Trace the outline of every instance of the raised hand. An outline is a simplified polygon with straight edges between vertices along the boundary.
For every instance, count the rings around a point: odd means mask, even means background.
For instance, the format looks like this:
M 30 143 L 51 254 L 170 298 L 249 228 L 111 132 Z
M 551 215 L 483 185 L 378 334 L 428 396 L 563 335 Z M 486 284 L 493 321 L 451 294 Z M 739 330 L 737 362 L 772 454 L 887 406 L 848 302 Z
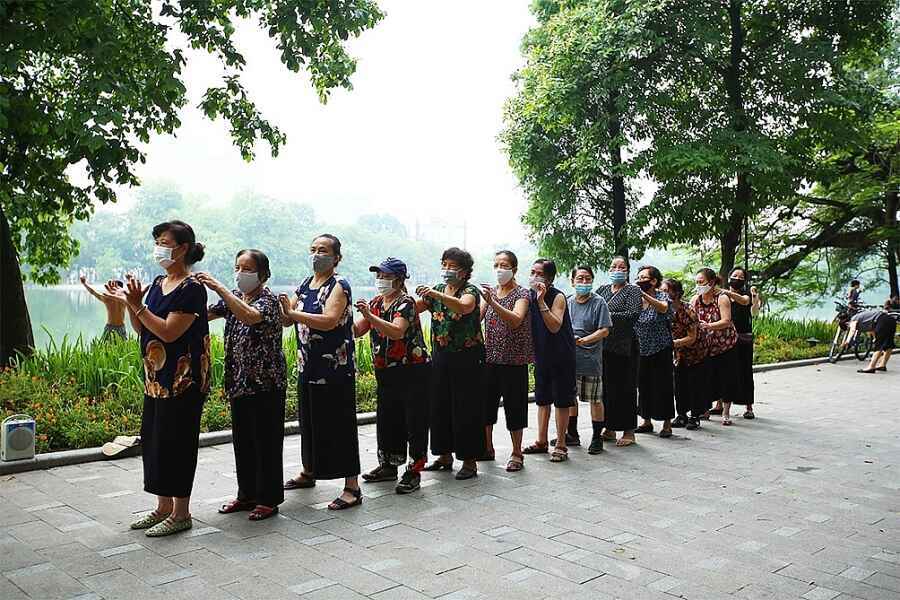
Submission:
M 225 289 L 224 285 L 207 272 L 199 272 L 194 275 L 198 281 L 212 291 L 218 292 Z
M 124 291 L 127 302 L 131 307 L 137 308 L 142 304 L 145 291 L 140 280 L 129 274 L 126 278 L 126 287 Z
M 416 288 L 415 293 L 421 298 L 429 297 L 434 295 L 434 290 L 430 287 L 425 285 L 421 285 Z
M 539 303 L 544 301 L 545 296 L 547 291 L 547 287 L 545 283 L 541 282 L 537 282 L 535 285 L 536 298 Z
M 283 293 L 278 295 L 279 304 L 284 315 L 288 315 L 292 310 L 290 297 Z
M 494 291 L 493 287 L 488 284 L 481 284 L 478 290 L 485 301 L 490 305 L 494 302 Z
M 361 299 L 356 301 L 355 306 L 356 310 L 365 318 L 368 319 L 371 315 L 370 308 L 368 302 Z

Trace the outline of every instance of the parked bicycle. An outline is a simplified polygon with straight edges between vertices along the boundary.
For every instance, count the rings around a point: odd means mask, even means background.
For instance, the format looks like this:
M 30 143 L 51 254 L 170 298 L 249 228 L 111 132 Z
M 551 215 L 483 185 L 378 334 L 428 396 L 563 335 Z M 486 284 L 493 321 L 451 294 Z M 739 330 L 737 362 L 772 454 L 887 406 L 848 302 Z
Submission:
M 873 346 L 872 338 L 858 331 L 853 332 L 852 338 L 848 339 L 850 332 L 849 322 L 855 314 L 874 307 L 863 305 L 850 306 L 840 301 L 834 301 L 837 313 L 833 321 L 837 326 L 836 332 L 830 348 L 828 358 L 831 363 L 835 363 L 848 351 L 852 351 L 855 357 L 860 361 L 864 361 L 870 356 Z

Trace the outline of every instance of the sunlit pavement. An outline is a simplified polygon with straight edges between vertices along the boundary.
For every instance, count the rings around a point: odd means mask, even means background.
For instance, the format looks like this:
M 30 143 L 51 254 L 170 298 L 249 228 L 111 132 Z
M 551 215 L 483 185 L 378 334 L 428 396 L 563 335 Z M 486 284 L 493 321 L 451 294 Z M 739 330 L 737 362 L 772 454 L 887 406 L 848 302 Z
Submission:
M 900 357 L 894 357 L 896 373 L 857 375 L 857 361 L 757 374 L 757 420 L 735 419 L 735 427 L 724 427 L 716 420 L 667 440 L 651 435 L 639 436 L 639 445 L 589 457 L 584 448 L 572 449 L 570 462 L 551 465 L 546 457 L 527 457 L 525 471 L 509 475 L 504 469 L 510 446 L 502 422 L 495 435 L 498 462 L 481 464 L 478 479 L 457 483 L 450 474 L 424 474 L 422 491 L 398 497 L 389 483 L 366 485 L 364 506 L 336 514 L 323 508 L 339 491 L 339 482 L 321 482 L 316 489 L 290 492 L 278 518 L 250 523 L 245 514 L 222 516 L 215 510 L 236 491 L 231 445 L 200 449 L 192 532 L 155 540 L 127 528 L 135 513 L 152 508 L 152 499 L 143 492 L 139 457 L 21 474 L 0 479 L 0 598 L 188 598 L 421 599 L 646 599 L 697 598 L 886 600 L 900 597 L 900 433 Z M 375 429 L 360 428 L 364 469 L 375 465 Z M 297 472 L 299 437 L 285 439 L 286 476 Z M 586 446 L 590 429 L 585 410 L 580 425 Z

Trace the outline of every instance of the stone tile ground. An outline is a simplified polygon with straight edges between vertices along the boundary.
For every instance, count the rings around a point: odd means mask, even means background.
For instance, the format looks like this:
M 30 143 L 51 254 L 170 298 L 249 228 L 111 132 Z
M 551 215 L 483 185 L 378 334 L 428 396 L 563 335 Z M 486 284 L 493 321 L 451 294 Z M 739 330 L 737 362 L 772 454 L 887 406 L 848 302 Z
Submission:
M 607 600 L 611 599 L 900 600 L 900 433 L 896 411 L 900 398 L 900 373 L 857 375 L 855 362 L 757 374 L 758 420 L 723 429 L 717 421 L 669 440 L 641 435 L 638 445 L 592 457 L 576 448 L 569 463 L 551 464 L 544 458 L 528 457 L 524 472 L 510 475 L 502 468 L 510 447 L 502 426 L 495 435 L 499 462 L 483 464 L 478 480 L 457 483 L 451 476 L 426 474 L 422 491 L 398 498 L 388 484 L 367 485 L 363 508 L 335 514 L 322 508 L 339 490 L 338 482 L 323 482 L 314 490 L 290 492 L 279 517 L 259 523 L 217 514 L 217 506 L 234 493 L 232 446 L 201 448 L 194 503 L 195 528 L 185 535 L 155 541 L 127 528 L 135 513 L 152 507 L 152 499 L 142 492 L 140 458 L 89 464 L 4 477 L 0 482 L 0 598 L 80 599 L 119 598 L 263 599 L 267 598 L 409 600 L 538 599 Z M 375 464 L 375 430 L 371 425 L 360 429 L 364 469 Z M 297 471 L 299 438 L 288 437 L 285 449 L 286 475 Z M 582 418 L 582 437 L 590 436 L 588 421 Z

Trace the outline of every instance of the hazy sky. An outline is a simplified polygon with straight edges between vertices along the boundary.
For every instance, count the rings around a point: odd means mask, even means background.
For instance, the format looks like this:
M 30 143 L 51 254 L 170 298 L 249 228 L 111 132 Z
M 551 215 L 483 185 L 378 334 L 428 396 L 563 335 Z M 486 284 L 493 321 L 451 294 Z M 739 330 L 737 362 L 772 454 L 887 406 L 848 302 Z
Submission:
M 464 1 L 381 0 L 387 18 L 350 45 L 359 62 L 352 91 L 336 90 L 326 105 L 320 104 L 305 74 L 292 74 L 280 64 L 272 40 L 250 23 L 238 28 L 238 44 L 248 61 L 243 80 L 266 117 L 286 133 L 289 141 L 276 159 L 270 158 L 266 144 L 258 144 L 256 161 L 246 164 L 232 145 L 224 122 L 210 122 L 195 108 L 207 85 L 216 84 L 220 72 L 216 61 L 201 53 L 190 53 L 186 79 L 191 103 L 182 113 L 183 124 L 176 137 L 159 136 L 147 147 L 147 163 L 137 171 L 143 180 L 168 179 L 179 182 L 184 190 L 228 197 L 238 190 L 250 188 L 269 195 L 311 204 L 323 221 L 348 222 L 365 213 L 389 212 L 411 227 L 417 218 L 424 222 L 435 217 L 459 224 L 467 221 L 470 246 L 495 245 L 524 238 L 520 215 L 526 205 L 496 138 L 502 126 L 502 103 L 515 91 L 510 76 L 522 63 L 519 49 L 522 36 L 533 23 L 526 0 Z

